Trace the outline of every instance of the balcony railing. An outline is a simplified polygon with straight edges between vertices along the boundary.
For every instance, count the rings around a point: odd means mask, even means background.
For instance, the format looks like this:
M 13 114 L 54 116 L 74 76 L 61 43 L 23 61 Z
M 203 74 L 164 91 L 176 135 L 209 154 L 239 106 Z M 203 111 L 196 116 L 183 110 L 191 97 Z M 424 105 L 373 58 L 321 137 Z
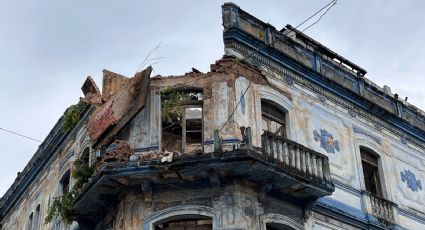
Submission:
M 365 194 L 369 197 L 371 208 L 372 214 L 376 217 L 381 221 L 383 221 L 392 224 L 394 223 L 394 213 L 393 208 L 395 205 L 394 203 L 383 198 L 368 192 Z
M 328 181 L 331 179 L 330 176 L 329 161 L 328 157 L 290 140 L 280 136 L 278 136 L 270 132 L 265 132 L 262 136 L 262 150 L 264 154 L 275 159 L 298 174 L 300 174 L 305 177 Z

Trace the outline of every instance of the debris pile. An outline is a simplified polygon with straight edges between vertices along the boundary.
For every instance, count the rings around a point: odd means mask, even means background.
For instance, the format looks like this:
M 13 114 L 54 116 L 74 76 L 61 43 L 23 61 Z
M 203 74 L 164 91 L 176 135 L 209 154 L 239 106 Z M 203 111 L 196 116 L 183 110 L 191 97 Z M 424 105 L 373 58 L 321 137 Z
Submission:
M 128 161 L 129 157 L 133 154 L 133 150 L 130 146 L 126 141 L 119 140 L 115 140 L 106 150 L 106 152 L 100 161 L 105 162 L 124 162 Z

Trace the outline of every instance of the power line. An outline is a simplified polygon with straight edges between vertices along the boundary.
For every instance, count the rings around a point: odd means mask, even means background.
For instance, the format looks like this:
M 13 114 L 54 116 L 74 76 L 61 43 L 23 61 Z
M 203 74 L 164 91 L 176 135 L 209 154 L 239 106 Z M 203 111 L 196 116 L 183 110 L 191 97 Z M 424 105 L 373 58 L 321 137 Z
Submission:
M 333 0 L 326 5 L 320 9 L 312 15 L 296 26 L 295 28 L 297 28 L 304 24 L 304 23 L 308 21 L 322 11 L 329 6 L 331 7 L 329 7 L 330 8 L 326 10 L 328 11 L 334 4 L 335 5 L 337 1 L 338 0 Z M 321 18 L 323 16 L 322 14 Z M 330 5 L 332 5 L 332 6 L 331 6 Z
M 296 29 L 315 16 L 326 8 L 327 8 L 325 12 L 313 23 L 301 31 L 303 32 L 318 23 L 322 18 L 333 6 L 337 4 L 337 0 L 334 0 L 329 3 L 317 11 L 312 15 L 302 22 L 295 27 Z M 224 124 L 219 128 L 219 134 L 224 128 L 234 114 L 239 105 L 250 87 L 252 82 L 250 81 L 249 85 L 248 85 L 234 109 Z M 164 57 L 149 59 L 150 55 L 154 52 L 161 46 L 161 41 L 157 46 L 150 51 L 141 64 L 137 70 L 136 73 L 142 68 L 150 61 L 157 60 Z M 263 49 L 273 45 L 278 39 L 275 39 L 274 41 L 261 48 L 256 49 L 249 55 L 238 61 L 245 61 L 247 60 Z M 15 135 L 37 142 L 41 143 L 43 142 L 38 140 L 16 132 L 4 129 L 0 127 L 0 129 L 11 134 Z M 178 84 L 174 88 L 180 85 L 185 85 L 193 81 L 192 87 L 198 82 L 212 74 L 214 72 L 210 72 L 204 76 L 195 80 L 190 81 Z M 216 72 L 223 71 L 233 66 L 237 62 L 235 61 L 230 64 L 222 68 L 215 71 Z M 283 40 L 289 39 L 296 34 L 290 36 L 286 36 Z M 210 139 L 213 137 L 209 138 Z
M 333 6 L 337 4 L 337 0 L 332 1 L 331 4 L 333 1 L 333 4 L 328 8 L 326 10 L 319 18 L 318 20 L 317 20 L 313 23 L 301 31 L 303 32 L 305 31 L 316 24 L 321 20 L 323 16 L 327 14 L 327 13 Z
M 307 27 L 302 31 L 304 31 L 318 23 L 321 19 L 337 2 L 337 0 L 332 0 L 331 2 L 327 4 L 305 20 L 296 26 L 295 29 L 298 29 L 299 27 L 325 9 L 327 10 L 319 17 L 319 19 Z M 244 92 L 241 96 L 238 102 L 232 112 L 228 117 L 226 121 L 220 128 L 218 131 L 219 134 L 224 128 L 231 118 L 232 118 L 238 107 L 251 85 L 252 81 L 251 80 L 249 84 L 247 87 Z M 265 46 L 261 48 L 259 48 L 254 51 L 249 55 L 239 61 L 245 61 L 255 55 L 255 53 L 260 52 L 262 48 L 263 49 L 271 46 L 279 39 L 275 39 L 275 40 Z M 192 83 L 192 87 L 198 82 L 213 73 L 214 72 L 209 72 L 211 73 L 208 73 L 204 76 L 196 80 L 190 81 L 183 83 L 184 84 L 195 81 L 193 85 Z M 216 70 L 215 72 L 222 71 L 228 68 L 229 68 L 235 64 L 235 62 L 232 62 L 232 63 L 224 67 L 220 70 Z M 294 36 L 296 33 L 292 34 L 294 35 L 284 37 L 283 41 L 284 40 L 286 40 Z M 209 137 L 205 142 L 210 141 L 213 136 Z M 199 147 L 192 151 L 193 152 L 197 151 L 200 147 Z
M 297 29 L 312 18 L 321 12 L 325 9 L 327 10 L 319 17 L 319 19 L 304 29 L 302 32 L 313 26 L 319 22 L 322 18 L 337 2 L 337 0 L 333 0 L 327 4 L 303 21 L 293 28 Z M 178 88 L 176 87 L 187 85 L 188 83 L 195 82 L 190 86 L 192 87 L 201 80 L 213 74 L 215 72 L 210 72 L 201 77 L 197 79 L 177 84 L 172 88 Z M 279 39 L 275 39 L 275 40 L 265 46 L 261 48 L 260 47 L 255 50 L 249 55 L 238 61 L 245 61 L 252 57 L 257 53 L 264 49 L 273 45 Z M 234 62 L 215 71 L 216 72 L 223 71 L 233 66 L 235 64 Z M 284 41 L 296 35 L 296 33 L 295 33 L 289 36 L 287 35 L 286 34 L 283 40 Z
M 42 143 L 43 142 L 38 140 L 24 135 L 10 130 L 6 130 L 6 129 L 0 127 L 0 130 L 2 130 L 11 134 L 25 138 L 36 142 Z

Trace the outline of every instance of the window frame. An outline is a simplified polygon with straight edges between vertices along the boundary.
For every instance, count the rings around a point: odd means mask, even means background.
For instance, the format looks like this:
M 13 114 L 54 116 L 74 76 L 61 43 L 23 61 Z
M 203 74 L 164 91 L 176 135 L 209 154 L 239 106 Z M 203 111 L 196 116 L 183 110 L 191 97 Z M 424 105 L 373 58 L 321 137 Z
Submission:
M 288 136 L 287 131 L 287 112 L 285 111 L 277 105 L 272 101 L 262 99 L 261 102 L 261 130 L 270 132 L 282 137 L 286 137 Z M 276 133 L 271 130 L 271 122 L 275 122 L 281 126 L 279 132 Z M 274 110 L 282 116 L 282 118 L 276 117 L 273 113 L 272 115 L 272 110 Z M 267 125 L 267 129 L 266 130 L 263 126 L 263 121 L 266 121 Z M 269 111 L 265 111 L 264 107 L 265 108 L 268 108 Z
M 203 100 L 196 100 L 192 101 L 186 101 L 182 103 L 183 114 L 182 115 L 182 153 L 186 153 L 187 141 L 187 128 L 186 123 L 187 125 L 186 113 L 186 109 L 195 108 L 200 108 L 201 110 L 201 131 L 200 129 L 201 135 L 201 141 L 200 143 L 201 149 L 200 149 L 203 153 L 204 149 L 204 121 L 203 104 Z

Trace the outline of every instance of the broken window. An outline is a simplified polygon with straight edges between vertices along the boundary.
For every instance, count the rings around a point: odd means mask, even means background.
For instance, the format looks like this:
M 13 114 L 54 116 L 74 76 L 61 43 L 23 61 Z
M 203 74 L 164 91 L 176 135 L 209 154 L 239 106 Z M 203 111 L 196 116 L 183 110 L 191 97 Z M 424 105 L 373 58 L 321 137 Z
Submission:
M 361 156 L 364 180 L 366 191 L 367 191 L 378 196 L 382 197 L 382 191 L 380 181 L 379 172 L 378 161 L 378 157 L 369 150 L 364 148 L 360 148 Z
M 212 219 L 209 217 L 199 216 L 197 217 L 192 217 L 194 218 L 189 217 L 180 219 L 172 219 L 168 221 L 154 224 L 154 229 L 157 230 L 212 230 Z
M 267 131 L 279 136 L 286 137 L 285 115 L 285 113 L 270 101 L 263 100 L 261 101 L 262 117 L 262 129 L 263 131 Z
M 165 91 L 161 94 L 162 108 L 162 150 L 165 151 L 185 153 L 197 153 L 203 151 L 203 111 L 202 90 L 193 89 L 189 90 L 188 89 L 182 90 L 170 89 Z

